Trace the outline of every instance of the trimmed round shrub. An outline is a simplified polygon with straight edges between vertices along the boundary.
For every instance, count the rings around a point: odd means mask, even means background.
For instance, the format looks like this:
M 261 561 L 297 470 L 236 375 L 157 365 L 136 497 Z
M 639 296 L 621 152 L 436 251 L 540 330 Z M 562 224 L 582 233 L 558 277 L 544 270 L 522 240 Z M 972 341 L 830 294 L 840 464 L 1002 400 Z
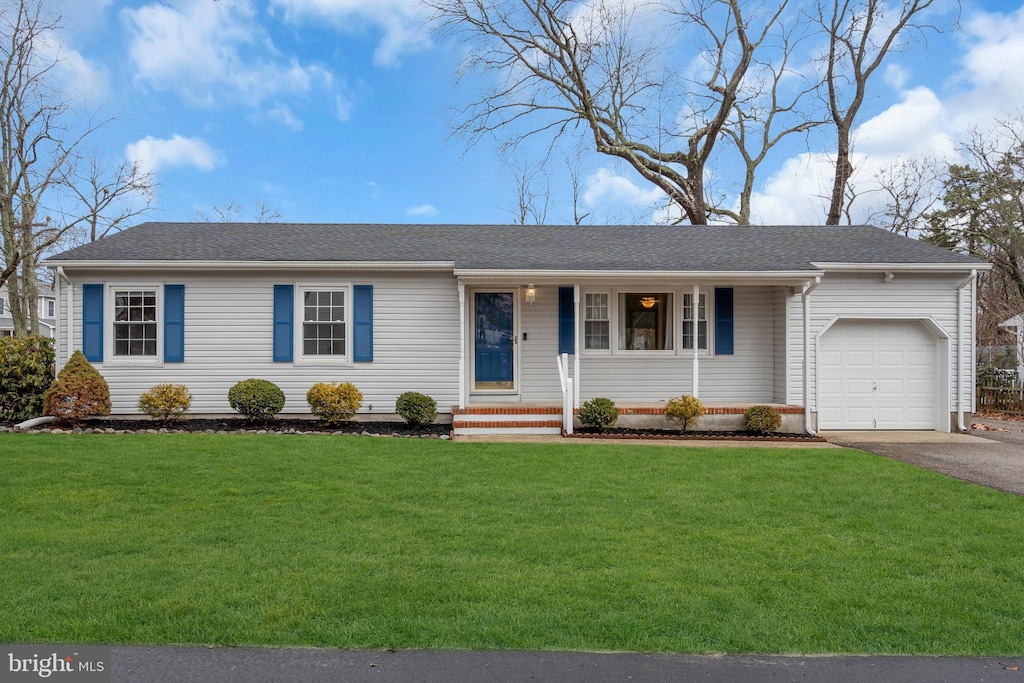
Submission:
M 228 393 L 228 398 L 231 408 L 242 415 L 250 423 L 264 423 L 272 421 L 278 413 L 282 410 L 285 403 L 285 396 L 278 386 L 267 380 L 250 378 L 240 381 L 231 388 Z
M 137 404 L 138 409 L 160 423 L 167 424 L 184 421 L 191 404 L 192 396 L 185 385 L 167 383 L 156 385 L 146 391 L 141 395 Z
M 438 415 L 435 400 L 429 396 L 416 392 L 405 392 L 396 399 L 396 410 L 400 416 L 404 418 L 409 425 L 415 427 L 420 427 L 434 422 Z
M 679 426 L 684 431 L 698 420 L 703 413 L 704 408 L 700 400 L 695 397 L 688 395 L 684 395 L 669 400 L 666 405 L 665 412 L 667 418 Z
M 745 412 L 743 418 L 743 423 L 746 430 L 758 433 L 765 434 L 776 432 L 781 428 L 781 415 L 776 409 L 770 406 L 762 405 L 749 407 Z
M 80 425 L 88 418 L 110 415 L 111 406 L 109 388 L 103 377 L 81 352 L 76 350 L 68 361 L 44 396 L 45 415 L 54 416 L 60 422 L 75 426 Z
M 308 390 L 306 398 L 312 413 L 327 425 L 331 425 L 350 420 L 362 405 L 363 395 L 353 383 L 326 383 L 322 382 L 315 384 Z
M 33 336 L 25 338 L 0 337 L 0 421 L 22 421 L 43 415 L 45 393 L 54 381 L 54 348 L 52 339 L 40 336 Z
M 599 397 L 583 403 L 578 413 L 578 418 L 583 426 L 605 429 L 613 427 L 616 423 L 619 415 L 618 409 L 614 402 L 607 398 Z

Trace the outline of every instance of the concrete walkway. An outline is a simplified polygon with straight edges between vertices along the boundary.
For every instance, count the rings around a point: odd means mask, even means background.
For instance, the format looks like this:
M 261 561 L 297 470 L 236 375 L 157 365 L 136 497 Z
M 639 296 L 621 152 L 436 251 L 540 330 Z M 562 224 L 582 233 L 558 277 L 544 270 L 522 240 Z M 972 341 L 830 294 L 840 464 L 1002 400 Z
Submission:
M 1024 683 L 1024 658 L 860 657 L 836 656 L 710 656 L 616 653 L 473 651 L 385 651 L 305 649 L 118 646 L 113 649 L 112 680 L 119 683 L 268 683 L 286 681 L 293 683 L 407 683 L 411 682 L 442 683 L 518 683 L 526 681 L 561 683 L 594 683 L 664 681 L 711 683 L 798 681 L 806 683 L 860 683 L 872 680 L 893 683 L 972 683 L 1009 681 Z
M 988 433 L 957 434 L 920 431 L 835 431 L 821 433 L 832 443 L 873 453 L 925 468 L 957 478 L 1024 496 L 1024 445 L 1008 441 L 1002 442 L 980 436 Z

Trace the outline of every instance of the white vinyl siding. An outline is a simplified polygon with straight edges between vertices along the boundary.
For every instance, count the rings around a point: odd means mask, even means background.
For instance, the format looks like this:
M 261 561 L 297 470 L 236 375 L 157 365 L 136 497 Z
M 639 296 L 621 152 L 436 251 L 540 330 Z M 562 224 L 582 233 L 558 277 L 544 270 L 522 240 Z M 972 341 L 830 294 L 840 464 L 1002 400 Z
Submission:
M 185 383 L 193 394 L 192 413 L 234 415 L 227 402 L 226 392 L 236 382 L 253 376 L 277 383 L 286 394 L 285 414 L 309 414 L 304 395 L 313 383 L 323 381 L 352 381 L 364 394 L 362 413 L 394 413 L 396 397 L 406 391 L 418 391 L 434 397 L 443 413 L 458 401 L 458 294 L 455 278 L 446 274 L 345 273 L 346 281 L 374 285 L 374 362 L 340 367 L 329 362 L 276 363 L 272 361 L 273 287 L 277 284 L 332 287 L 338 279 L 329 273 L 276 273 L 184 274 L 180 272 L 145 272 L 144 278 L 185 285 L 185 362 L 126 367 L 113 361 L 97 365 L 110 385 L 114 414 L 136 414 L 139 394 L 159 382 Z M 81 348 L 81 284 L 142 278 L 139 273 L 90 272 L 84 275 L 67 269 L 75 284 L 75 348 Z M 301 325 L 301 312 L 296 310 L 295 325 Z M 105 309 L 108 321 L 112 311 Z
M 815 342 L 819 333 L 833 318 L 842 317 L 891 319 L 930 316 L 949 336 L 951 367 L 949 387 L 951 411 L 956 411 L 957 373 L 963 373 L 965 409 L 972 409 L 973 393 L 969 388 L 973 369 L 973 341 L 961 351 L 957 325 L 957 286 L 964 278 L 964 273 L 942 274 L 918 274 L 897 272 L 891 281 L 885 282 L 882 273 L 853 274 L 849 273 L 826 274 L 810 296 L 811 326 L 811 365 L 810 382 L 812 411 L 817 409 L 814 402 L 816 353 Z M 797 294 L 789 299 L 789 404 L 802 404 L 803 364 L 803 318 L 801 296 Z M 964 332 L 968 340 L 973 340 L 975 332 L 971 313 L 973 302 L 969 287 L 964 298 L 963 320 L 969 328 Z
M 772 403 L 775 396 L 773 313 L 774 287 L 766 286 L 734 287 L 734 355 L 701 356 L 699 363 L 700 381 L 699 395 L 702 400 L 714 402 Z M 692 392 L 692 354 L 683 352 L 677 355 L 639 357 L 628 355 L 584 355 L 581 360 L 581 401 L 602 396 L 617 402 L 656 405 L 667 399 Z
M 561 400 L 561 389 L 555 360 L 558 354 L 558 286 L 538 286 L 535 303 L 531 305 L 520 302 L 520 341 L 518 345 L 520 368 L 520 397 L 522 401 L 548 401 L 557 402 Z

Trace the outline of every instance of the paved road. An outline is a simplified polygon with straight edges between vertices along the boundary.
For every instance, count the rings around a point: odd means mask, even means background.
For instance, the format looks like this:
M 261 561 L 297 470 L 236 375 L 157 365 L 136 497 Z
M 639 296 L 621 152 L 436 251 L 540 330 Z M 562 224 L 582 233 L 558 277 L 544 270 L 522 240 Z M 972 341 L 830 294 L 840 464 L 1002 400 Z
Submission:
M 828 657 L 706 656 L 614 653 L 437 651 L 364 651 L 250 648 L 154 647 L 114 647 L 112 681 L 128 683 L 279 683 L 409 683 L 414 682 L 461 683 L 519 683 L 523 682 L 594 683 L 663 681 L 713 683 L 798 681 L 804 683 L 860 683 L 878 681 L 889 683 L 965 683 L 1010 681 L 1024 683 L 1024 658 Z
M 880 431 L 860 432 L 823 432 L 830 442 L 843 446 L 855 448 L 905 462 L 957 478 L 1024 496 L 1024 444 L 1008 441 L 996 441 L 990 438 L 990 433 L 977 431 L 973 435 L 947 434 L 935 432 L 888 432 Z

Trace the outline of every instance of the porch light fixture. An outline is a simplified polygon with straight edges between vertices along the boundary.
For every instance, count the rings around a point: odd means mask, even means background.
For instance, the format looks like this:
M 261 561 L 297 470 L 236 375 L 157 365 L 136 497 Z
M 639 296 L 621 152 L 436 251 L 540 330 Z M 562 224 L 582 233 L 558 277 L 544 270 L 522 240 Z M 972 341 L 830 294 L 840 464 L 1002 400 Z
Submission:
M 529 284 L 525 290 L 525 301 L 532 306 L 535 301 L 536 297 L 536 289 L 533 284 Z
M 654 307 L 657 302 L 656 297 L 650 296 L 645 296 L 640 299 L 641 305 L 646 309 L 650 309 Z

